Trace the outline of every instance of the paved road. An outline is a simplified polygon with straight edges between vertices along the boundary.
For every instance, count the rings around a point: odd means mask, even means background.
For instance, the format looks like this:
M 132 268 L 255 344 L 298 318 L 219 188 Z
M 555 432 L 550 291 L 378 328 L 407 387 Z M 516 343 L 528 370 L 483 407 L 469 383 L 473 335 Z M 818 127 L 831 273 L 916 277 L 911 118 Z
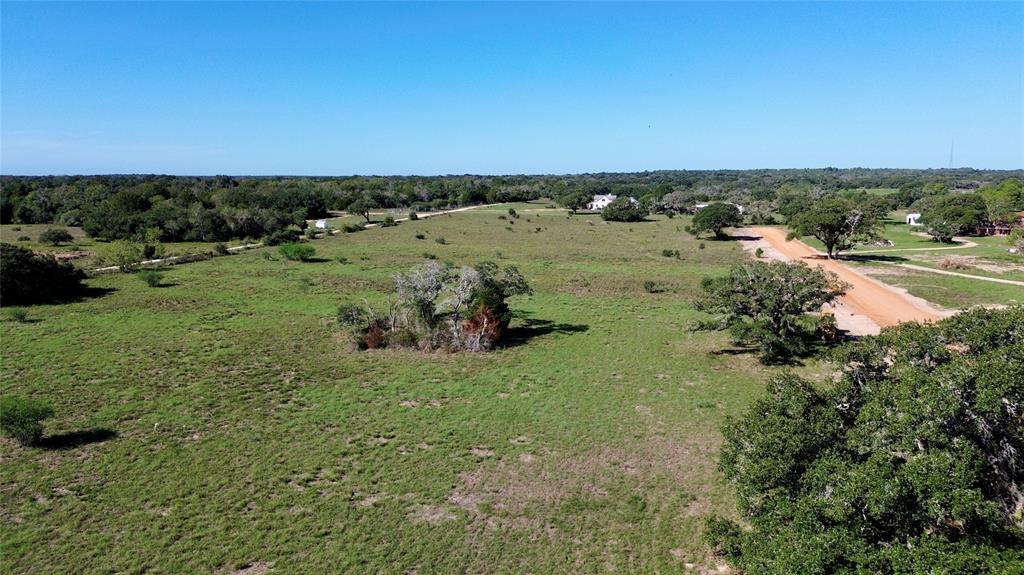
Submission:
M 786 241 L 786 230 L 770 227 L 757 227 L 746 229 L 761 237 L 787 259 L 795 261 L 803 261 L 812 266 L 833 272 L 843 281 L 852 286 L 842 298 L 843 303 L 854 312 L 868 317 L 880 327 L 886 327 L 908 321 L 927 322 L 940 320 L 944 316 L 937 310 L 931 308 L 922 301 L 866 276 L 835 260 L 829 260 L 821 253 L 799 240 Z

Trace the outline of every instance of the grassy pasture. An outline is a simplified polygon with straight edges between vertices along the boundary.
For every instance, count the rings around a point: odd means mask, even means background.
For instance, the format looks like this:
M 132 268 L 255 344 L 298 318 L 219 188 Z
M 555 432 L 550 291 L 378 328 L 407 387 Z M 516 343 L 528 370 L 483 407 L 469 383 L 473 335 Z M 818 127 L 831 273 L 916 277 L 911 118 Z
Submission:
M 698 240 L 681 231 L 687 218 L 608 224 L 593 216 L 570 216 L 543 203 L 516 205 L 520 218 L 501 220 L 508 207 L 487 208 L 317 240 L 315 262 L 288 262 L 269 248 L 166 269 L 165 287 L 151 288 L 132 275 L 110 274 L 89 280 L 103 295 L 64 305 L 32 306 L 28 323 L 0 322 L 2 391 L 48 400 L 55 409 L 44 448 L 23 449 L 1 439 L 0 547 L 4 573 L 227 573 L 270 564 L 277 573 L 644 572 L 713 571 L 717 565 L 699 539 L 704 516 L 733 512 L 733 496 L 714 471 L 721 423 L 757 397 L 769 372 L 747 354 L 714 353 L 729 346 L 722 334 L 688 332 L 699 282 L 745 258 L 735 242 Z M 392 274 L 424 260 L 424 254 L 463 265 L 486 259 L 519 266 L 536 293 L 512 301 L 518 314 L 509 346 L 487 354 L 424 354 L 407 351 L 353 352 L 331 323 L 341 300 L 382 302 Z M 642 288 L 651 279 L 667 291 L 650 295 Z M 680 259 L 661 256 L 662 249 L 680 250 Z M 812 363 L 804 371 L 828 369 Z

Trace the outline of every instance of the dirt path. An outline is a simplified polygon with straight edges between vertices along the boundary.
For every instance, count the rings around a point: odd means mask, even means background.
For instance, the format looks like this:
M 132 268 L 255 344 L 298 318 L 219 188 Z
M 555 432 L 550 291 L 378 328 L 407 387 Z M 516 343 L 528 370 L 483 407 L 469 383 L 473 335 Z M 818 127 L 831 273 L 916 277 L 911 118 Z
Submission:
M 812 266 L 833 272 L 843 281 L 851 285 L 841 300 L 842 305 L 851 313 L 865 316 L 879 327 L 886 327 L 909 321 L 928 322 L 942 319 L 950 314 L 931 307 L 926 301 L 868 277 L 835 260 L 829 260 L 821 253 L 799 240 L 786 241 L 786 230 L 770 227 L 758 227 L 739 230 L 738 235 L 756 236 L 766 242 L 786 260 L 802 261 Z
M 1011 280 L 991 277 L 974 275 L 932 268 L 910 264 L 897 263 L 892 265 L 909 269 L 943 275 L 953 276 L 1010 285 L 1024 286 L 1024 281 Z

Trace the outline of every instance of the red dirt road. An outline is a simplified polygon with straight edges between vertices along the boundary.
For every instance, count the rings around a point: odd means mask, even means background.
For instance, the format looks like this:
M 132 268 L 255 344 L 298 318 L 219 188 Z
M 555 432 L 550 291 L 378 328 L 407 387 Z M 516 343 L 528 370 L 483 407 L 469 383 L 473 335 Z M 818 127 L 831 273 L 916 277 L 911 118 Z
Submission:
M 847 266 L 835 260 L 828 260 L 825 255 L 798 240 L 786 241 L 786 231 L 778 228 L 764 227 L 747 228 L 770 243 L 774 249 L 791 261 L 802 261 L 813 267 L 818 267 L 834 273 L 851 286 L 845 295 L 840 298 L 853 312 L 866 316 L 883 328 L 907 321 L 928 322 L 940 320 L 943 316 L 936 311 L 906 294 L 859 273 Z

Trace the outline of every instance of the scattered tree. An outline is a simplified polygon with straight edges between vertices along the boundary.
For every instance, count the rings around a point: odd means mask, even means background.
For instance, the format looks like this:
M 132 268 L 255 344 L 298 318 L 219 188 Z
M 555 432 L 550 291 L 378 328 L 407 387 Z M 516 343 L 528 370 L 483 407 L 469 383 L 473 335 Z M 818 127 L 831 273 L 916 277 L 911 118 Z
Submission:
M 785 361 L 808 350 L 815 334 L 815 322 L 806 314 L 819 311 L 822 305 L 829 303 L 844 292 L 847 286 L 833 273 L 809 267 L 801 262 L 756 261 L 734 266 L 726 277 L 703 279 L 704 296 L 696 302 L 696 309 L 718 315 L 714 321 L 700 324 L 701 328 L 728 329 L 736 343 L 755 346 L 760 350 L 762 362 L 769 363 Z
M 602 210 L 601 215 L 605 221 L 628 222 L 637 222 L 642 221 L 646 218 L 646 213 L 636 201 L 626 196 L 619 196 Z
M 370 201 L 365 197 L 360 197 L 348 205 L 347 210 L 349 213 L 358 215 L 362 217 L 366 220 L 366 223 L 370 223 L 370 210 L 374 207 Z
M 954 194 L 939 197 L 928 203 L 922 214 L 921 221 L 929 235 L 936 241 L 947 243 L 952 242 L 955 236 L 969 232 L 986 221 L 988 209 L 982 196 L 976 193 Z
M 308 244 L 302 243 L 285 243 L 277 247 L 279 251 L 287 260 L 307 262 L 312 259 L 316 251 L 314 247 Z
M 879 222 L 873 215 L 858 208 L 847 200 L 837 198 L 821 199 L 811 207 L 794 215 L 788 219 L 789 239 L 805 236 L 815 237 L 825 245 L 827 254 L 830 259 L 834 258 L 843 250 L 849 249 L 859 241 L 867 241 L 878 238 Z
M 591 201 L 592 196 L 586 192 L 581 190 L 574 191 L 571 191 L 561 196 L 559 196 L 557 200 L 560 205 L 570 210 L 574 214 L 579 210 L 584 208 Z
M 705 232 L 712 232 L 716 238 L 726 238 L 723 229 L 742 225 L 742 216 L 737 206 L 730 203 L 719 202 L 711 204 L 699 210 L 693 218 L 691 227 L 691 231 L 695 236 Z

